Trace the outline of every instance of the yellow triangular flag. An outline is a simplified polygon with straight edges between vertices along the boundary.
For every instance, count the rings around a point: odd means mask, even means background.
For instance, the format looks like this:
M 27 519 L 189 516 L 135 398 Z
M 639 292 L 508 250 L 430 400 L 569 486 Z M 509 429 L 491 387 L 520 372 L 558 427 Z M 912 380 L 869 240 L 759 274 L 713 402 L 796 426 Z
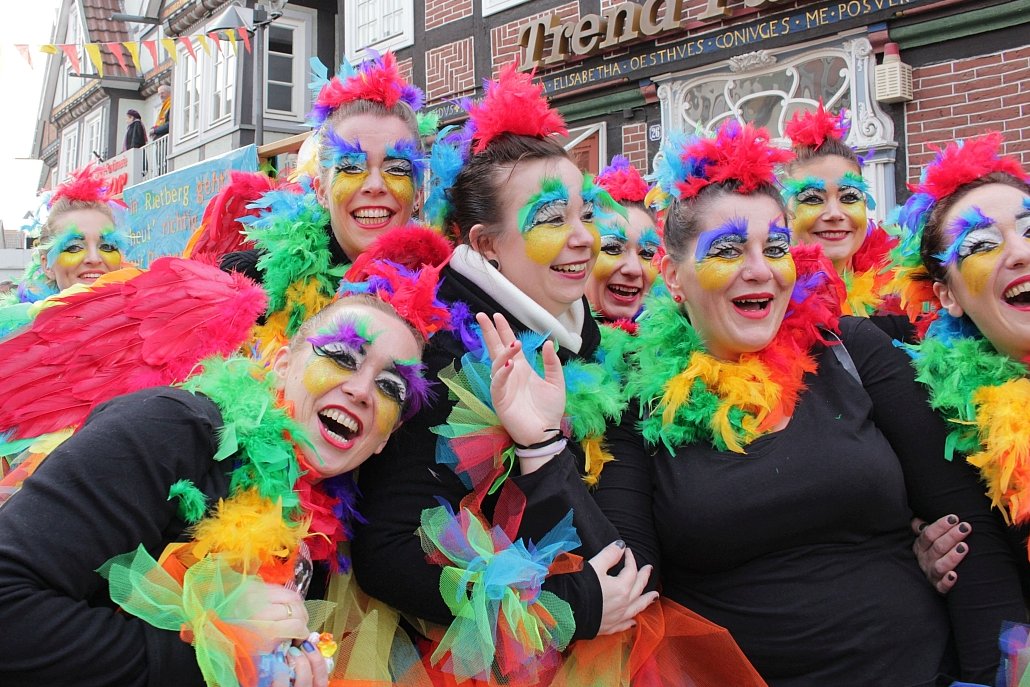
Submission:
M 139 44 L 134 41 L 129 41 L 121 43 L 129 53 L 137 72 L 143 73 L 142 70 L 139 58 Z
M 47 54 L 56 55 L 58 52 L 58 50 L 54 44 L 44 44 L 39 47 L 39 51 Z
M 90 61 L 96 70 L 97 74 L 102 77 L 104 76 L 103 63 L 100 51 L 100 46 L 95 43 L 86 43 L 84 45 L 85 51 Z
M 179 57 L 176 49 L 174 40 L 171 38 L 162 38 L 160 40 L 162 45 L 174 63 L 177 63 Z
M 208 57 L 212 56 L 211 55 L 211 48 L 209 44 L 209 38 L 205 35 L 199 34 L 195 36 L 198 40 L 203 50 Z
M 226 33 L 229 39 L 230 44 L 232 49 L 235 56 L 237 52 L 237 48 L 236 41 L 237 41 L 236 30 L 229 28 L 231 29 L 226 29 Z

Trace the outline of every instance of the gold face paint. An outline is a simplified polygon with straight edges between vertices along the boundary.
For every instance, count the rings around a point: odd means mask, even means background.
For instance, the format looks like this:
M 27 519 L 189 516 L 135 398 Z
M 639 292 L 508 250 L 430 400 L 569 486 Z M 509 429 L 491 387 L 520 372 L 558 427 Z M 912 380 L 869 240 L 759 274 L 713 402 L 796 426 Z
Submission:
M 329 358 L 312 353 L 304 370 L 302 380 L 305 388 L 312 398 L 318 398 L 342 384 L 355 373 L 344 369 Z
M 381 402 L 377 406 L 377 411 L 374 419 L 376 430 L 384 435 L 388 435 L 396 426 L 400 418 L 401 408 L 395 399 L 377 389 L 377 394 Z
M 989 281 L 996 268 L 1002 252 L 1002 245 L 991 250 L 974 253 L 962 259 L 959 265 L 959 271 L 970 293 L 975 296 L 982 294 L 986 288 Z
M 556 225 L 541 224 L 531 229 L 523 235 L 527 257 L 540 265 L 550 265 L 557 257 L 568 241 L 572 228 L 566 224 Z M 594 227 L 593 233 L 596 237 L 595 244 L 595 254 L 599 250 L 600 238 Z
M 659 270 L 654 265 L 652 260 L 646 259 L 642 256 L 638 256 L 641 261 L 642 269 L 645 275 L 645 284 L 653 283 L 659 274 Z
M 100 248 L 100 256 L 103 262 L 107 265 L 110 270 L 118 269 L 121 265 L 122 261 L 122 253 L 116 248 L 112 247 L 108 249 Z
M 792 285 L 796 282 L 796 267 L 793 259 L 789 254 L 781 258 L 767 258 L 767 262 L 771 270 L 778 275 L 778 279 L 784 283 Z
M 383 179 L 389 193 L 404 207 L 410 206 L 413 202 L 415 191 L 413 181 L 410 176 L 403 176 L 386 173 L 383 173 Z
M 604 282 L 614 273 L 622 256 L 620 255 L 612 255 L 606 252 L 600 252 L 598 256 L 592 271 L 592 276 L 599 281 Z
M 797 204 L 794 210 L 794 216 L 790 226 L 795 235 L 802 236 L 809 236 L 812 228 L 815 225 L 823 211 L 823 204 L 814 205 L 812 204 Z
M 359 173 L 354 173 L 340 172 L 335 175 L 331 183 L 330 190 L 331 197 L 335 205 L 343 205 L 347 200 L 360 191 L 369 175 L 368 171 L 364 171 Z
M 862 201 L 861 203 L 841 204 L 842 213 L 847 216 L 852 227 L 857 231 L 862 231 L 866 228 L 868 223 L 867 214 L 867 205 Z
M 724 290 L 744 266 L 744 256 L 732 259 L 710 257 L 700 262 L 695 264 L 699 284 L 705 291 L 719 291 Z
M 63 251 L 57 256 L 56 264 L 66 269 L 71 269 L 80 265 L 85 259 L 87 254 L 86 250 L 80 250 L 75 252 Z

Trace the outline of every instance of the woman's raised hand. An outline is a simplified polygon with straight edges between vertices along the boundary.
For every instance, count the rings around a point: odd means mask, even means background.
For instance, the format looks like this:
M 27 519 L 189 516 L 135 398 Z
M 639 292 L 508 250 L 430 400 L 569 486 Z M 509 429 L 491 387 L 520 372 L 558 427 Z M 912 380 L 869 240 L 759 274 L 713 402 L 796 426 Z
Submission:
M 634 626 L 634 617 L 658 599 L 658 592 L 643 593 L 653 568 L 650 564 L 638 569 L 633 554 L 621 540 L 609 545 L 589 560 L 589 565 L 593 568 L 599 579 L 602 593 L 603 603 L 602 617 L 598 635 L 614 634 L 628 629 Z M 608 571 L 624 559 L 623 569 L 616 575 L 609 575 Z
M 529 446 L 554 438 L 564 415 L 566 398 L 564 377 L 561 365 L 552 341 L 543 343 L 542 352 L 544 374 L 543 378 L 533 369 L 522 350 L 521 345 L 503 315 L 495 314 L 492 321 L 485 313 L 478 313 L 476 318 L 482 330 L 483 338 L 492 362 L 491 373 L 491 396 L 495 411 L 509 435 L 517 445 Z

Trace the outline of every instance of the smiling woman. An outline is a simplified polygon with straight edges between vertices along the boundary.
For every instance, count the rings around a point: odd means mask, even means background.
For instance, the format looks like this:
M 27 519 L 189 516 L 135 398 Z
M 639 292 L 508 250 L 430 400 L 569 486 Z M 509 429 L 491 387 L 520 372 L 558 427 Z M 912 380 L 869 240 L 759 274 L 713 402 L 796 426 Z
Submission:
M 675 199 L 668 212 L 662 270 L 670 295 L 655 294 L 646 304 L 627 385 L 634 399 L 620 426 L 606 435 L 615 460 L 606 466 L 595 498 L 637 557 L 653 565 L 663 595 L 727 628 L 769 685 L 932 684 L 939 672 L 958 671 L 964 679 L 990 680 L 997 663 L 993 637 L 1002 620 L 1024 615 L 1010 556 L 970 470 L 936 459 L 946 440 L 943 424 L 928 409 L 903 354 L 865 319 L 838 316 L 843 289 L 835 270 L 814 245 L 789 248 L 790 234 L 772 168 L 790 155 L 770 146 L 766 131 L 730 122 L 712 139 L 665 150 L 664 168 L 656 171 Z M 966 570 L 977 580 L 945 603 L 922 577 L 909 545 L 910 509 L 938 517 L 960 507 L 983 537 L 979 561 Z M 948 648 L 952 633 L 957 641 L 958 661 Z

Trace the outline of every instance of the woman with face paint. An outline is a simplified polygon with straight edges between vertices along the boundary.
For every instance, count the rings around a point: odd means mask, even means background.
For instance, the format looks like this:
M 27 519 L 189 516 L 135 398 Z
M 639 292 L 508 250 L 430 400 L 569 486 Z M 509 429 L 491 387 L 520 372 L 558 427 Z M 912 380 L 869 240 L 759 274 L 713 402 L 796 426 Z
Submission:
M 316 98 L 309 119 L 317 139 L 317 159 L 301 178 L 302 192 L 296 194 L 289 189 L 267 193 L 259 203 L 264 211 L 260 216 L 240 220 L 251 228 L 247 235 L 257 243 L 257 249 L 230 253 L 222 258 L 222 269 L 239 271 L 263 284 L 270 297 L 267 319 L 255 333 L 257 351 L 265 361 L 294 333 L 299 324 L 330 301 L 343 272 L 378 237 L 392 229 L 405 226 L 412 217 L 420 192 L 424 167 L 416 112 L 422 105 L 422 92 L 403 79 L 393 53 L 367 59 L 356 70 L 345 62 L 341 73 L 329 79 L 324 68 L 315 75 Z M 292 259 L 298 253 L 311 256 L 306 262 Z
M 8 644 L 0 671 L 4 685 L 64 684 L 127 685 L 238 685 L 249 686 L 326 685 L 335 646 L 330 637 L 309 636 L 325 616 L 325 609 L 304 603 L 304 593 L 318 599 L 327 581 L 317 574 L 320 561 L 336 572 L 348 568 L 344 544 L 349 536 L 355 496 L 351 472 L 382 449 L 391 433 L 428 399 L 420 357 L 427 336 L 446 324 L 447 310 L 435 299 L 436 269 L 413 274 L 393 263 L 371 262 L 351 277 L 337 300 L 301 326 L 292 340 L 275 354 L 270 372 L 245 358 L 207 358 L 198 374 L 177 387 L 159 387 L 112 399 L 97 408 L 79 431 L 62 443 L 0 511 L 0 626 Z
M 487 87 L 484 102 L 473 107 L 464 131 L 443 131 L 431 158 L 433 181 L 426 213 L 462 240 L 441 275 L 441 297 L 452 304 L 453 332 L 442 332 L 426 349 L 427 376 L 449 390 L 399 431 L 376 460 L 364 466 L 359 477 L 360 509 L 366 521 L 356 528 L 352 547 L 356 580 L 368 594 L 421 621 L 420 630 L 430 641 L 422 663 L 445 684 L 550 684 L 570 641 L 625 632 L 658 595 L 640 593 L 648 575 L 597 509 L 582 481 L 595 478 L 605 457 L 599 443 L 607 422 L 620 414 L 619 384 L 601 363 L 601 335 L 588 310 L 583 291 L 600 246 L 596 214 L 617 212 L 617 205 L 578 170 L 551 134 L 565 131 L 560 116 L 548 107 L 539 85 L 510 65 Z M 578 664 L 586 673 L 596 662 L 598 680 L 560 684 L 627 684 L 600 668 L 617 662 L 621 649 Z M 567 393 L 549 413 L 523 413 L 527 393 L 546 403 L 559 386 Z M 516 423 L 491 392 L 503 370 Z M 729 644 L 739 666 L 746 664 L 723 630 L 705 633 Z M 682 675 L 670 675 L 651 684 L 681 684 Z M 741 670 L 742 681 L 716 684 L 756 684 Z M 622 562 L 618 576 L 607 571 Z
M 993 506 L 1011 526 L 1007 532 L 1016 551 L 1025 594 L 1030 588 L 1030 572 L 1025 551 L 1030 516 L 1024 506 L 1030 486 L 1025 457 L 1029 441 L 1023 420 L 1030 407 L 1027 365 L 1030 361 L 1030 315 L 1025 284 L 1030 282 L 1030 178 L 1014 158 L 1000 156 L 1001 134 L 993 133 L 945 147 L 927 168 L 919 185 L 898 216 L 903 239 L 897 252 L 915 300 L 924 301 L 938 313 L 921 345 L 910 347 L 918 377 L 929 388 L 931 405 L 953 424 L 946 457 L 951 461 L 956 453 L 966 454 L 968 463 L 978 469 Z M 954 516 L 925 527 L 916 544 L 928 575 L 942 592 L 961 584 L 967 574 L 964 559 L 982 545 L 976 542 L 977 527 Z
M 921 405 L 926 401 L 902 352 L 864 318 L 838 317 L 842 286 L 832 265 L 812 246 L 793 247 L 773 169 L 790 155 L 769 145 L 766 131 L 730 122 L 712 139 L 672 145 L 657 176 L 675 198 L 667 215 L 662 273 L 670 295 L 653 295 L 644 307 L 627 387 L 634 398 L 620 426 L 606 436 L 615 459 L 603 471 L 595 499 L 629 546 L 655 568 L 664 595 L 726 628 L 769 685 L 931 685 L 940 673 L 987 681 L 997 664 L 992 637 L 1001 620 L 1022 612 L 1015 577 L 994 546 L 977 564 L 976 580 L 962 599 L 939 597 L 923 578 L 910 548 L 910 509 L 937 517 L 960 505 L 987 532 L 991 518 L 974 479 L 934 458 L 946 441 L 941 420 Z M 954 633 L 960 664 L 948 649 Z
M 601 237 L 601 248 L 587 284 L 586 295 L 595 313 L 604 323 L 615 323 L 631 328 L 657 275 L 657 269 L 654 260 L 662 244 L 654 215 L 645 204 L 648 188 L 640 174 L 624 156 L 617 155 L 594 181 L 627 210 L 626 219 L 616 214 L 599 217 L 597 222 Z
M 784 131 L 791 141 L 795 158 L 784 167 L 783 192 L 788 203 L 790 227 L 795 241 L 820 246 L 844 281 L 847 295 L 842 302 L 842 314 L 873 318 L 872 322 L 894 339 L 915 341 L 915 329 L 901 313 L 897 298 L 890 295 L 891 274 L 889 252 L 896 243 L 867 213 L 876 206 L 861 172 L 861 162 L 853 150 L 845 143 L 850 127 L 846 114 L 829 115 L 820 103 L 817 110 L 796 113 Z

